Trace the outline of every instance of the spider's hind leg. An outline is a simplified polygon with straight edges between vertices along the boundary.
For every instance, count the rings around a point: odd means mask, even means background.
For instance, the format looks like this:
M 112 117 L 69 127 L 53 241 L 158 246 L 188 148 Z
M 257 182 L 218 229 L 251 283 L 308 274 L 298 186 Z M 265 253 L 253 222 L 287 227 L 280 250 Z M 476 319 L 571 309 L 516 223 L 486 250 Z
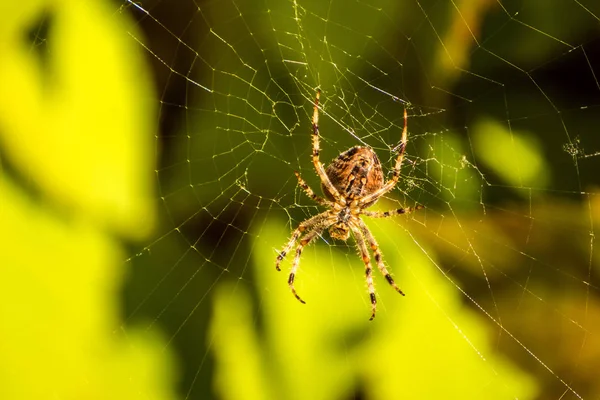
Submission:
M 315 193 L 302 178 L 299 172 L 295 172 L 295 174 L 297 178 L 299 186 L 304 190 L 307 195 L 307 196 L 320 205 L 327 207 L 332 207 L 333 203 L 315 194 Z
M 361 201 L 361 205 L 369 204 L 379 198 L 393 189 L 399 180 L 401 167 L 403 160 L 407 142 L 407 113 L 405 108 L 404 111 L 404 127 L 401 136 L 401 140 L 399 145 L 393 150 L 398 152 L 398 155 L 392 171 L 393 174 L 391 179 L 386 182 L 380 189 L 364 197 Z
M 320 152 L 319 125 L 318 123 L 319 119 L 319 113 L 318 109 L 320 96 L 320 90 L 317 90 L 313 108 L 312 127 L 313 132 L 312 135 L 312 158 L 314 167 L 323 185 L 332 196 L 337 203 L 345 204 L 345 199 L 341 196 L 336 188 L 332 183 L 327 174 L 324 167 L 319 158 Z

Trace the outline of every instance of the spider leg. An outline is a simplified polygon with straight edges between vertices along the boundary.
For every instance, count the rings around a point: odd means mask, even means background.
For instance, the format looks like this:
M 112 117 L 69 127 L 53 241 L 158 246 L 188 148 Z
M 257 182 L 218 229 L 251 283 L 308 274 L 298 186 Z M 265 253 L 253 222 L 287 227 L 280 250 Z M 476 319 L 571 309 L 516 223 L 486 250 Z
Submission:
M 356 218 L 362 232 L 367 239 L 374 254 L 374 257 L 380 271 L 384 276 L 390 285 L 399 293 L 404 296 L 405 295 L 402 291 L 396 284 L 393 279 L 391 275 L 388 271 L 383 261 L 381 252 L 378 244 L 376 240 L 364 222 L 360 218 Z
M 301 238 L 296 250 L 295 258 L 294 259 L 288 280 L 288 284 L 291 290 L 294 295 L 301 303 L 305 304 L 305 301 L 300 298 L 295 289 L 294 285 L 294 281 L 297 269 L 299 265 L 301 254 L 304 247 L 308 245 L 318 236 L 322 233 L 324 229 L 328 226 L 326 222 L 314 227 L 311 231 L 307 232 L 305 236 Z
M 299 186 L 304 190 L 307 195 L 307 196 L 320 205 L 328 207 L 332 207 L 332 203 L 329 201 L 315 194 L 313 190 L 306 183 L 301 177 L 299 173 L 300 172 L 295 172 L 296 178 L 297 176 Z
M 326 220 L 331 217 L 330 211 L 325 211 L 301 223 L 293 232 L 291 237 L 286 245 L 281 252 L 277 255 L 276 262 L 276 269 L 280 272 L 280 264 L 290 250 L 294 244 L 304 231 L 313 227 L 322 224 Z
M 407 113 L 405 108 L 404 111 L 404 127 L 402 132 L 400 144 L 393 150 L 398 151 L 398 156 L 394 165 L 392 178 L 389 180 L 378 190 L 365 197 L 361 200 L 361 204 L 366 204 L 371 203 L 388 192 L 394 188 L 398 181 L 400 176 L 400 171 L 402 163 L 407 142 Z
M 379 211 L 364 211 L 360 214 L 370 217 L 377 218 L 385 218 L 403 214 L 408 214 L 416 211 L 425 208 L 425 207 L 421 205 L 417 205 L 414 207 L 401 208 L 397 209 L 383 212 Z
M 354 223 L 350 222 L 349 225 L 352 231 L 356 241 L 357 246 L 364 264 L 365 264 L 365 272 L 367 285 L 369 293 L 370 300 L 372 308 L 372 314 L 369 320 L 373 320 L 375 316 L 376 312 L 376 306 L 377 302 L 376 298 L 374 285 L 372 277 L 372 266 L 370 260 L 370 256 L 368 250 L 366 246 L 364 237 L 360 229 L 356 227 Z
M 314 106 L 312 121 L 312 127 L 313 131 L 312 138 L 313 149 L 312 154 L 312 158 L 315 169 L 322 183 L 327 189 L 329 193 L 333 196 L 336 202 L 345 205 L 346 203 L 345 199 L 341 197 L 338 191 L 332 183 L 326 173 L 324 167 L 319 158 L 320 152 L 320 145 L 318 121 L 319 117 L 318 108 L 320 96 L 320 90 L 317 90 Z

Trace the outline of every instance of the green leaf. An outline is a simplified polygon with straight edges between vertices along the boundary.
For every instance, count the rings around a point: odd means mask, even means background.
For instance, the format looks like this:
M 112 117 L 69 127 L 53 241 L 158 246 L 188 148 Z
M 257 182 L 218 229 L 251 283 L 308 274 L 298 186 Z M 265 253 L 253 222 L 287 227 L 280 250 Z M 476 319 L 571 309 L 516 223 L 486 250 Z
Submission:
M 217 391 L 226 399 L 240 398 L 234 388 L 248 385 L 247 379 L 257 380 L 251 387 L 258 388 L 243 398 L 272 398 L 317 399 L 348 398 L 357 387 L 371 399 L 403 398 L 426 399 L 454 398 L 469 399 L 535 398 L 537 388 L 532 378 L 493 350 L 491 333 L 482 319 L 463 305 L 458 289 L 434 264 L 435 256 L 430 250 L 425 253 L 395 221 L 382 221 L 371 225 L 397 281 L 407 295 L 402 297 L 392 290 L 381 276 L 376 277 L 379 306 L 377 317 L 369 323 L 370 306 L 364 282 L 362 261 L 352 253 L 345 253 L 338 247 L 328 247 L 321 242 L 303 253 L 296 288 L 308 304 L 300 304 L 289 292 L 286 273 L 279 273 L 274 270 L 275 253 L 273 244 L 279 248 L 290 233 L 271 220 L 259 233 L 255 242 L 254 262 L 264 327 L 259 332 L 248 305 L 250 301 L 242 285 L 219 290 L 215 296 L 215 312 L 212 329 L 212 341 L 217 367 Z M 249 366 L 249 375 L 241 368 L 234 370 L 228 367 L 234 363 Z M 260 392 L 267 385 L 271 385 L 272 393 Z M 253 355 L 247 365 L 245 354 Z M 236 340 L 231 336 L 235 327 Z
M 27 14 L 16 8 L 10 13 L 0 14 L 0 26 L 18 16 L 21 26 L 0 40 L 0 127 L 0 140 L 11 162 L 56 202 L 71 209 L 81 210 L 98 221 L 133 237 L 144 237 L 153 225 L 151 199 L 147 195 L 151 188 L 153 121 L 149 116 L 153 111 L 148 75 L 138 45 L 127 33 L 133 28 L 103 1 L 70 1 L 42 3 L 25 1 Z M 26 41 L 28 32 L 35 31 L 41 20 L 49 25 L 46 41 L 48 64 L 41 63 L 34 46 Z M 34 12 L 31 4 L 38 5 Z
M 533 136 L 521 131 L 511 130 L 499 123 L 491 119 L 483 119 L 477 123 L 473 130 L 473 139 L 475 151 L 479 158 L 497 174 L 502 178 L 505 184 L 513 186 L 543 188 L 549 183 L 549 173 L 550 169 L 543 157 L 539 143 Z
M 123 17 L 108 7 L 108 1 L 23 1 L 12 7 L 4 3 L 0 8 L 0 138 L 2 160 L 0 175 L 0 333 L 0 399 L 171 399 L 175 397 L 171 384 L 175 367 L 157 332 L 125 328 L 119 318 L 124 253 L 112 230 L 132 238 L 147 237 L 155 217 L 152 201 L 151 148 L 155 117 L 148 102 L 153 96 L 147 80 L 148 74 L 137 45 L 125 32 L 131 27 Z M 46 37 L 26 42 L 32 31 L 39 35 L 45 25 L 48 29 Z
M 156 332 L 140 332 L 128 329 L 126 337 L 119 334 L 118 295 L 123 273 L 120 261 L 124 258 L 117 243 L 83 218 L 65 221 L 27 198 L 7 177 L 0 179 L 0 196 L 2 203 L 0 210 L 0 241 L 3 245 L 0 254 L 0 339 L 0 399 L 35 399 L 50 398 L 73 399 L 131 399 L 144 398 L 169 399 L 174 397 L 167 384 L 172 378 L 173 365 L 167 354 L 161 351 Z

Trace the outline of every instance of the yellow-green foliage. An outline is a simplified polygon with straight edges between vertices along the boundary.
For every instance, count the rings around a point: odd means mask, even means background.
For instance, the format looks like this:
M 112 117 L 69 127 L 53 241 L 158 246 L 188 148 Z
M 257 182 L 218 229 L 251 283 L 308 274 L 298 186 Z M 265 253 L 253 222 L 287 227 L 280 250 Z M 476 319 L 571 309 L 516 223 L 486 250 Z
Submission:
M 259 333 L 254 330 L 258 321 L 251 311 L 249 296 L 242 285 L 220 287 L 216 293 L 211 342 L 217 361 L 216 391 L 225 399 L 326 399 L 347 398 L 358 388 L 370 399 L 532 399 L 538 389 L 532 378 L 494 351 L 493 336 L 478 315 L 461 304 L 460 293 L 406 233 L 392 220 L 372 225 L 397 279 L 407 296 L 403 298 L 393 291 L 382 278 L 378 278 L 379 312 L 374 321 L 369 322 L 370 306 L 364 283 L 361 259 L 350 254 L 349 258 L 321 244 L 304 252 L 296 287 L 308 304 L 302 305 L 289 292 L 286 273 L 276 273 L 274 266 L 275 253 L 268 244 L 281 242 L 290 232 L 270 222 L 259 233 L 254 253 L 254 262 L 264 329 Z
M 503 183 L 511 186 L 544 188 L 548 184 L 549 178 L 548 172 L 551 169 L 547 166 L 538 142 L 533 136 L 521 131 L 512 130 L 496 121 L 491 119 L 483 119 L 475 125 L 473 136 L 474 146 L 477 156 L 482 161 L 503 179 Z
M 148 235 L 153 225 L 152 193 L 153 109 L 148 75 L 139 46 L 125 33 L 133 28 L 107 1 L 33 1 L 3 2 L 0 8 L 0 141 L 2 152 L 0 184 L 0 399 L 172 399 L 173 364 L 156 333 L 123 327 L 119 314 L 119 293 L 124 276 L 124 254 L 116 237 L 141 238 Z M 48 27 L 47 37 L 34 44 L 27 37 L 45 23 Z

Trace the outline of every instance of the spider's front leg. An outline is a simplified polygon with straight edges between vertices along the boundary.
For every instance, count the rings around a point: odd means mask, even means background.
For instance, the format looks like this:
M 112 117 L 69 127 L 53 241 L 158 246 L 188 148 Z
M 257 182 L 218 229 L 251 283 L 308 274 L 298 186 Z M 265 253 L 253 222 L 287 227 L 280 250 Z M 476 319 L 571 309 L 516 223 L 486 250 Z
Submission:
M 397 285 L 394 281 L 391 275 L 384 264 L 382 254 L 379 248 L 379 246 L 375 238 L 370 231 L 364 222 L 359 218 L 357 218 L 361 231 L 368 241 L 379 269 L 382 274 L 386 279 L 391 286 L 399 293 L 404 296 L 405 295 L 402 291 Z
M 372 308 L 372 314 L 369 320 L 373 320 L 375 316 L 376 312 L 376 306 L 377 302 L 376 298 L 374 285 L 372 277 L 372 266 L 370 262 L 370 256 L 367 248 L 365 242 L 364 237 L 361 231 L 355 224 L 351 222 L 349 227 L 351 228 L 356 241 L 356 243 L 363 261 L 365 265 L 365 272 L 368 290 L 371 304 Z
M 288 284 L 291 290 L 294 295 L 301 303 L 305 304 L 305 301 L 300 298 L 295 289 L 294 285 L 294 281 L 297 269 L 299 265 L 301 254 L 304 247 L 308 245 L 318 236 L 323 232 L 324 228 L 319 226 L 313 229 L 313 230 L 308 232 L 300 241 L 296 249 L 296 254 L 292 266 L 288 280 Z
M 280 264 L 294 244 L 305 230 L 310 229 L 315 226 L 320 224 L 330 216 L 329 212 L 326 211 L 311 218 L 301 223 L 298 228 L 294 230 L 290 239 L 282 251 L 277 255 L 276 262 L 276 269 L 280 272 Z

